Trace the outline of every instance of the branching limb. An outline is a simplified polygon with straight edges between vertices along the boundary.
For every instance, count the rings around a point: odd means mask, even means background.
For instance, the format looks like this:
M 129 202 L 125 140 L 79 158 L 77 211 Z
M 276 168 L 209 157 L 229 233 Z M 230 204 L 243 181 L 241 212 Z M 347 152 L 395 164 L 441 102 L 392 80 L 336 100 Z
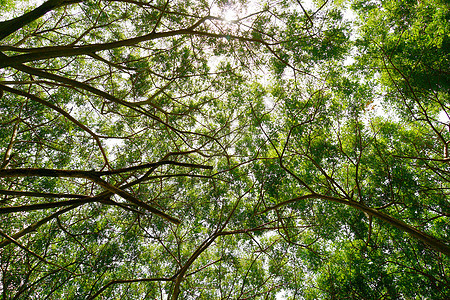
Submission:
M 362 203 L 351 200 L 338 198 L 319 194 L 310 194 L 288 200 L 271 207 L 262 212 L 263 213 L 279 208 L 288 204 L 307 199 L 319 199 L 343 204 L 357 209 L 367 214 L 367 215 L 375 217 L 397 228 L 420 240 L 433 249 L 450 257 L 450 247 L 443 242 L 432 236 L 415 228 L 401 220 L 395 218 L 376 209 L 367 206 Z
M 123 190 L 112 185 L 98 177 L 92 176 L 91 179 L 96 183 L 111 192 L 120 196 L 134 204 L 163 218 L 177 225 L 182 222 L 178 219 L 173 217 L 157 209 L 138 199 L 129 193 Z
M 59 7 L 63 6 L 82 2 L 84 0 L 48 0 L 38 7 L 31 11 L 23 15 L 13 19 L 1 22 L 0 23 L 0 41 L 14 32 L 22 28 L 26 25 L 38 19 L 47 13 Z
M 25 97 L 31 100 L 42 104 L 52 109 L 62 115 L 67 119 L 72 122 L 85 131 L 90 134 L 97 144 L 102 154 L 105 164 L 109 166 L 109 162 L 106 153 L 98 136 L 91 130 L 86 126 L 77 120 L 68 113 L 59 107 L 47 101 L 27 92 L 26 92 L 0 84 L 0 88 L 11 93 Z
M 74 205 L 60 210 L 41 220 L 32 224 L 26 228 L 17 233 L 12 236 L 13 239 L 16 240 L 25 235 L 31 232 L 35 231 L 41 226 L 47 223 L 60 215 L 65 213 L 78 207 L 80 205 Z M 11 243 L 13 241 L 10 239 L 6 239 L 0 242 L 0 249 Z
M 0 235 L 2 236 L 25 251 L 38 259 L 43 262 L 57 267 L 60 269 L 64 270 L 74 275 L 75 275 L 73 272 L 55 263 L 49 261 L 44 258 L 38 254 L 32 251 L 25 246 L 20 243 L 15 239 L 12 237 L 11 237 L 2 231 L 0 229 Z

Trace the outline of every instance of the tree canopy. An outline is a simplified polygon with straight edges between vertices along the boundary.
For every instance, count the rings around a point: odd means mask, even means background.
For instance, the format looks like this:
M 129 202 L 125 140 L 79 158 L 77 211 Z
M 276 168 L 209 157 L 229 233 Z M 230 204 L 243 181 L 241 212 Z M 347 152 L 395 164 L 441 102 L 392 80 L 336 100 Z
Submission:
M 450 6 L 446 0 L 305 1 L 139 0 L 1 0 L 0 25 L 0 299 L 416 299 L 450 299 L 450 95 Z

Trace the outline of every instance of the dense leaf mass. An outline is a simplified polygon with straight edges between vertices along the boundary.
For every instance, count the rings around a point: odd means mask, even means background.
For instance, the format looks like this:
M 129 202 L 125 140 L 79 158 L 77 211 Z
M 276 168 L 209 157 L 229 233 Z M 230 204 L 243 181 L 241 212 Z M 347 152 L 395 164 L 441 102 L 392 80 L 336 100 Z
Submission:
M 432 299 L 450 299 L 450 171 L 449 167 L 450 121 L 450 6 L 445 0 L 302 1 L 124 0 L 0 0 L 0 273 L 0 299 Z

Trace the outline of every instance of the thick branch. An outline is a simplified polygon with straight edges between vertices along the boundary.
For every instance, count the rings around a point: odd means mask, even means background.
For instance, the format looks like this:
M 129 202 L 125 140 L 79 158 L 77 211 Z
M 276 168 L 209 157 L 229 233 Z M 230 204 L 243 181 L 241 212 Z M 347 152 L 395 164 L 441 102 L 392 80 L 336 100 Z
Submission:
M 26 234 L 36 230 L 41 226 L 54 218 L 83 204 L 77 204 L 63 209 L 31 225 L 13 236 L 14 239 L 18 239 Z M 165 155 L 161 161 L 154 164 L 146 174 L 140 178 L 119 187 L 122 190 L 133 186 L 142 182 L 146 180 L 149 176 L 156 168 L 160 162 L 169 161 L 167 160 L 170 156 L 174 156 L 182 154 L 188 154 L 196 151 L 185 151 L 181 152 L 172 152 Z M 114 193 L 109 191 L 105 191 L 94 197 L 91 197 L 92 202 L 97 201 L 101 202 L 109 200 L 109 199 Z M 9 240 L 4 240 L 0 242 L 0 249 L 12 242 Z
M 48 209 L 58 207 L 74 205 L 80 205 L 88 203 L 97 201 L 98 199 L 93 198 L 89 197 L 85 197 L 88 199 L 78 199 L 62 201 L 55 202 L 43 203 L 27 205 L 19 206 L 1 207 L 0 210 L 0 215 L 3 214 L 18 212 L 30 211 Z
M 193 30 L 199 26 L 210 17 L 204 17 L 190 27 L 183 29 L 157 33 L 155 32 L 138 37 L 112 42 L 106 43 L 85 45 L 81 46 L 65 46 L 45 47 L 41 48 L 41 51 L 9 57 L 0 52 L 0 68 L 11 66 L 27 62 L 59 57 L 68 57 L 82 55 L 88 55 L 95 52 L 128 46 L 132 46 L 147 41 L 162 38 L 188 34 L 194 34 Z
M 102 173 L 102 172 L 70 170 L 44 169 L 36 169 L 30 168 L 28 169 L 14 169 L 0 170 L 0 177 L 25 177 L 30 176 L 53 177 L 82 178 L 88 179 L 96 183 L 111 192 L 120 196 L 134 204 L 163 218 L 175 224 L 179 224 L 182 222 L 176 218 L 170 216 L 159 210 L 136 198 L 127 192 L 104 181 L 95 173 Z
M 0 170 L 0 178 L 5 177 L 24 177 L 31 176 L 50 177 L 73 178 L 79 178 L 92 179 L 92 176 L 96 177 L 116 174 L 150 168 L 155 168 L 159 166 L 166 165 L 174 165 L 193 168 L 208 169 L 212 169 L 212 166 L 202 165 L 198 164 L 184 163 L 173 161 L 166 160 L 153 163 L 149 163 L 137 166 L 109 171 L 94 171 L 72 170 L 55 169 L 35 168 L 26 168 L 8 169 Z M 183 174 L 184 176 L 188 176 L 188 174 Z M 0 192 L 1 195 L 1 189 Z
M 88 171 L 74 170 L 45 169 L 35 168 L 20 168 L 16 169 L 6 169 L 0 170 L 0 178 L 11 177 L 25 177 L 29 176 L 50 177 L 73 178 L 80 178 L 91 179 L 92 175 L 96 175 L 95 172 Z
M 118 195 L 122 197 L 132 203 L 165 219 L 177 225 L 182 222 L 178 219 L 173 217 L 157 209 L 138 199 L 129 193 L 123 190 L 112 185 L 98 177 L 91 176 L 91 178 L 94 182 L 113 193 Z
M 85 195 L 73 194 L 60 194 L 52 193 L 32 192 L 20 191 L 4 190 L 0 190 L 0 195 L 18 196 L 33 197 L 57 198 L 83 198 L 87 197 Z
M 185 163 L 167 160 L 162 160 L 164 161 L 159 161 L 154 163 L 150 163 L 144 164 L 137 166 L 109 171 L 96 172 L 94 173 L 98 176 L 109 175 L 121 173 L 138 170 L 157 167 L 163 165 L 173 165 L 187 167 L 191 168 L 208 169 L 210 170 L 214 168 L 211 166 L 197 164 Z
M 59 7 L 66 5 L 82 2 L 82 0 L 50 0 L 45 2 L 40 6 L 29 12 L 23 15 L 13 19 L 6 21 L 0 22 L 0 40 L 2 40 L 6 37 L 28 24 L 38 19 L 47 13 Z
M 194 261 L 210 246 L 219 235 L 220 234 L 216 233 L 203 242 L 191 256 L 180 271 L 175 281 L 175 285 L 174 290 L 172 294 L 171 300 L 177 300 L 179 295 L 181 291 L 180 288 L 181 282 L 183 279 L 185 274 Z
M 357 209 L 369 215 L 369 216 L 373 216 L 397 228 L 420 240 L 435 250 L 444 254 L 450 257 L 450 247 L 439 240 L 430 235 L 415 228 L 406 223 L 391 216 L 376 209 L 371 208 L 359 202 L 324 195 L 316 194 L 309 194 L 282 202 L 276 205 L 265 210 L 263 213 L 279 208 L 288 204 L 303 200 L 310 199 L 318 199 L 330 201 L 347 205 Z
M 233 35 L 221 34 L 194 30 L 205 21 L 212 18 L 208 16 L 202 18 L 197 22 L 188 28 L 158 33 L 154 32 L 138 37 L 113 42 L 76 46 L 63 46 L 45 47 L 33 49 L 31 53 L 23 54 L 10 57 L 0 52 L 0 68 L 11 66 L 15 66 L 23 63 L 42 60 L 51 58 L 64 57 L 68 57 L 84 55 L 90 55 L 95 52 L 113 49 L 128 46 L 133 46 L 143 42 L 157 39 L 182 35 L 192 35 L 219 38 L 233 39 L 248 42 L 259 43 L 269 47 L 269 43 L 265 42 L 264 40 Z

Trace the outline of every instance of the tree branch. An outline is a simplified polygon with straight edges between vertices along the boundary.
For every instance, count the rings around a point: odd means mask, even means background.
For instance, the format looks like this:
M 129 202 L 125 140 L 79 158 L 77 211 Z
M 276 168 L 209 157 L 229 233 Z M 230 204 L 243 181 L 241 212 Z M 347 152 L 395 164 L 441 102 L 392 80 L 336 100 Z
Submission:
M 76 204 L 78 205 L 73 205 L 70 207 L 62 209 L 39 221 L 32 224 L 26 228 L 17 233 L 12 236 L 12 238 L 16 240 L 25 235 L 31 232 L 36 231 L 39 227 L 43 225 L 62 214 L 76 208 L 77 207 L 81 205 L 82 204 Z M 10 239 L 6 239 L 0 242 L 0 249 L 11 243 L 13 241 Z
M 177 225 L 182 222 L 178 219 L 173 217 L 157 209 L 138 199 L 129 193 L 123 190 L 112 185 L 98 177 L 93 176 L 89 177 L 96 183 L 109 191 L 122 197 L 132 203 L 148 211 L 152 212 L 152 213 Z
M 362 203 L 350 200 L 338 198 L 335 197 L 317 194 L 310 194 L 288 200 L 266 209 L 263 213 L 279 208 L 288 204 L 307 199 L 318 199 L 330 201 L 347 205 L 357 209 L 371 216 L 373 216 L 397 228 L 420 240 L 435 250 L 444 254 L 450 257 L 450 247 L 434 237 L 413 227 L 410 225 L 387 214 L 372 208 L 368 207 Z
M 84 0 L 48 0 L 38 7 L 31 11 L 13 19 L 1 22 L 0 23 L 0 40 L 2 40 L 6 37 L 28 24 L 38 19 L 47 13 L 59 7 L 71 4 L 79 3 Z
M 4 190 L 0 190 L 0 195 L 18 196 L 33 197 L 57 198 L 84 198 L 88 196 L 76 194 L 62 194 L 50 193 L 34 192 L 18 191 Z
M 106 284 L 92 296 L 87 299 L 91 300 L 96 298 L 97 297 L 109 287 L 112 285 L 119 284 L 127 283 L 144 282 L 166 281 L 173 281 L 175 276 L 174 276 L 170 278 L 151 278 L 131 279 L 118 279 L 112 280 Z
M 25 246 L 20 243 L 12 237 L 11 237 L 2 231 L 0 229 L 0 235 L 4 237 L 8 240 L 10 241 L 26 252 L 37 258 L 43 262 L 57 267 L 60 269 L 64 270 L 72 274 L 74 274 L 73 272 L 55 263 L 49 261 L 44 258 L 38 254 L 32 251 Z
M 68 113 L 62 109 L 55 105 L 51 103 L 32 94 L 0 84 L 0 89 L 7 91 L 14 94 L 23 96 L 31 100 L 42 104 L 54 110 L 62 115 L 67 119 L 91 135 L 96 142 L 102 154 L 105 163 L 109 166 L 109 162 L 105 151 L 97 134 L 95 133 L 86 126 L 77 120 Z

